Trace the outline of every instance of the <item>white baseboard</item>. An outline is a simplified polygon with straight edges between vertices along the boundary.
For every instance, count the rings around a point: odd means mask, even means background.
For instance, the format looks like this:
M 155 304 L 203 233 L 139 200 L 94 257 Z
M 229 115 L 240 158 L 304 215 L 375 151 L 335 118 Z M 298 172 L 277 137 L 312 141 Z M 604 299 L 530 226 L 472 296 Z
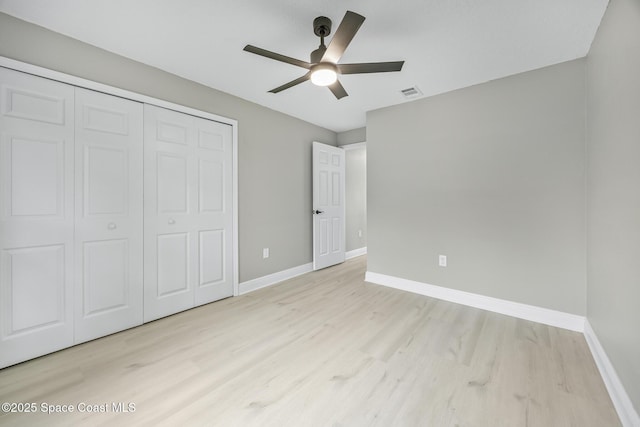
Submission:
M 313 271 L 313 263 L 309 263 L 300 266 L 274 273 L 254 279 L 240 283 L 238 287 L 239 289 L 238 295 L 244 294 L 266 287 L 273 285 L 285 280 Z M 345 253 L 345 260 L 366 254 L 367 252 L 367 247 L 363 247 Z
M 239 291 L 238 295 L 246 294 L 252 291 L 273 285 L 285 280 L 313 271 L 313 264 L 311 263 L 306 264 L 271 274 L 247 281 L 243 282 L 239 284 Z
M 585 323 L 585 328 L 584 335 L 609 394 L 623 426 L 628 427 L 636 427 L 640 426 L 640 417 L 636 411 L 625 389 L 608 357 L 590 324 L 587 319 Z
M 367 253 L 367 247 L 363 247 L 361 248 L 352 250 L 345 253 L 345 260 L 351 259 L 359 256 L 364 255 Z
M 579 332 L 584 332 L 585 317 L 535 306 L 500 299 L 442 287 L 367 271 L 365 281 L 444 300 L 519 318 Z

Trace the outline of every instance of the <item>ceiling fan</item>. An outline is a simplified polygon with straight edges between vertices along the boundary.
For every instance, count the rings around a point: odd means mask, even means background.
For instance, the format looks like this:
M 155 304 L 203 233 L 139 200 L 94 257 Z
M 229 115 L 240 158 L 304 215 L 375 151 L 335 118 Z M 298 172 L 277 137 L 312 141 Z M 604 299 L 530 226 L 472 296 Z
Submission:
M 346 49 L 365 19 L 365 17 L 348 10 L 328 46 L 324 45 L 324 40 L 331 32 L 332 21 L 328 18 L 323 16 L 317 17 L 313 22 L 314 34 L 320 37 L 320 46 L 310 54 L 310 62 L 303 61 L 250 45 L 244 47 L 245 51 L 310 70 L 305 75 L 269 91 L 271 93 L 277 93 L 309 80 L 319 86 L 327 86 L 338 100 L 348 95 L 346 91 L 337 78 L 339 74 L 353 74 L 391 72 L 400 71 L 405 61 L 366 63 L 338 64 Z

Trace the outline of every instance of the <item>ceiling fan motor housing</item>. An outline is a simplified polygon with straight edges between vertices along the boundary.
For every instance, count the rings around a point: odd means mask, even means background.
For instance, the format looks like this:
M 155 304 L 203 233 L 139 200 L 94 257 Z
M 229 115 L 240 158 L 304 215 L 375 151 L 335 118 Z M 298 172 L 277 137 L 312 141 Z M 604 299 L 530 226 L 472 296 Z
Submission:
M 316 17 L 313 22 L 314 34 L 319 37 L 327 37 L 331 32 L 331 28 L 332 22 L 329 18 L 324 16 Z

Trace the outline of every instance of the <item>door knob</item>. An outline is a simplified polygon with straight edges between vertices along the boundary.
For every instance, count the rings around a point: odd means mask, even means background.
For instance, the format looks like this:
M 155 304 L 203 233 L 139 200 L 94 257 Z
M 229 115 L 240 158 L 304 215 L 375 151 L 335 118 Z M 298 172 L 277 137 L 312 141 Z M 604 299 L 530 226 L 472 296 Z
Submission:
M 107 227 L 109 230 L 113 230 L 117 228 L 116 224 L 112 222 L 110 223 L 109 223 Z
M 318 210 L 314 210 L 313 213 L 316 214 L 320 214 L 324 213 L 324 211 Z
M 175 224 L 176 220 L 175 222 L 175 219 L 171 218 L 168 220 L 168 223 L 172 225 Z

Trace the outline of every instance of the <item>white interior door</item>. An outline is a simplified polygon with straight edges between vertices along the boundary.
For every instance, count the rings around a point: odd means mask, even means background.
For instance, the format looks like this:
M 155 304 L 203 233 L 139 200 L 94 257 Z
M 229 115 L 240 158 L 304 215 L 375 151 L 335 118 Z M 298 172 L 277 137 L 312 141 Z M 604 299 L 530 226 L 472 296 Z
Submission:
M 75 183 L 75 243 L 76 261 L 75 342 L 82 342 L 141 324 L 143 320 L 143 228 L 143 104 L 109 95 L 83 89 L 76 88 L 75 117 Z
M 232 139 L 231 126 L 198 118 L 185 114 L 145 104 L 145 224 L 144 228 L 145 252 L 144 319 L 149 321 L 233 294 L 232 210 Z
M 312 153 L 313 161 L 313 266 L 314 270 L 323 268 L 343 262 L 345 258 L 345 157 L 343 149 L 313 141 Z
M 6 69 L 0 67 L 0 304 L 0 366 L 5 366 L 73 345 L 73 232 L 74 226 L 73 187 L 74 89 L 70 86 Z

